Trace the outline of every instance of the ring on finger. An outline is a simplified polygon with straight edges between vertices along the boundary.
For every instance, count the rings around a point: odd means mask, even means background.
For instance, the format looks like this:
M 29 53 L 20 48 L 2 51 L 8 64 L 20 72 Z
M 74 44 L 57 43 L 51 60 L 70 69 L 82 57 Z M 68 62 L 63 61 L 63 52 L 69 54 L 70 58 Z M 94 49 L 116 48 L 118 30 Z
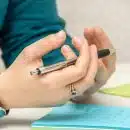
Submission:
M 78 93 L 75 87 L 74 86 L 73 82 L 71 85 L 70 83 L 70 86 L 71 98 L 73 98 L 77 96 L 78 94 Z

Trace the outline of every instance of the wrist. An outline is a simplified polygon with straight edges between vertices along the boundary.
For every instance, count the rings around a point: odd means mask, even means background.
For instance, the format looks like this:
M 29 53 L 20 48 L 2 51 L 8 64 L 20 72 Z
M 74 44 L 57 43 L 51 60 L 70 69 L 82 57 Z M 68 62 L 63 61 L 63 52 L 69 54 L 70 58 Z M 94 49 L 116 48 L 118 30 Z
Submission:
M 9 98 L 10 96 L 9 97 L 10 93 L 10 92 L 8 88 L 10 87 L 8 86 L 12 84 L 10 84 L 11 82 L 10 81 L 10 77 L 6 71 L 0 74 L 0 106 L 7 110 L 11 109 L 10 108 L 10 103 Z

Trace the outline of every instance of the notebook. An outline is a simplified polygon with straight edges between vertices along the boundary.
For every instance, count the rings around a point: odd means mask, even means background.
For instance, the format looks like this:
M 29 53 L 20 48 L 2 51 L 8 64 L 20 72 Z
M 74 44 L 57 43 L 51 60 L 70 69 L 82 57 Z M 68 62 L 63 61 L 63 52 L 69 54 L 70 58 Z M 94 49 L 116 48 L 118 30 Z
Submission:
M 100 130 L 130 130 L 130 108 L 122 107 L 114 107 L 97 105 L 73 104 L 66 104 L 66 105 L 59 107 L 54 108 L 51 112 L 44 117 L 39 120 L 38 120 L 33 123 L 32 124 L 32 130 Z
M 130 84 L 122 84 L 115 87 L 111 88 L 104 88 L 98 91 L 100 92 L 106 94 L 117 96 L 125 97 L 129 98 L 130 96 Z

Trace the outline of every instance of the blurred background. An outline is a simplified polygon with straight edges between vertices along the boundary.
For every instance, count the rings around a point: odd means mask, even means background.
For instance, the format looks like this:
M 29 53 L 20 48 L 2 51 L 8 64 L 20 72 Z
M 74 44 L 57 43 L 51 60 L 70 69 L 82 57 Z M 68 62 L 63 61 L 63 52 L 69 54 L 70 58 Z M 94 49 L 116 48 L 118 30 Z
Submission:
M 60 14 L 67 22 L 67 28 L 69 33 L 76 36 L 83 35 L 83 31 L 84 27 L 87 27 L 98 26 L 102 27 L 109 36 L 112 42 L 117 50 L 118 56 L 118 62 L 124 63 L 125 62 L 130 62 L 130 40 L 129 42 L 130 34 L 130 0 L 59 0 L 57 1 Z
M 123 63 L 130 62 L 130 40 L 129 42 L 130 34 L 130 0 L 57 0 L 58 7 L 59 11 L 59 13 L 67 22 L 67 26 L 68 32 L 72 35 L 80 36 L 83 35 L 83 31 L 85 27 L 99 26 L 102 27 L 109 36 L 112 42 L 117 50 L 118 60 L 118 62 Z M 3 66 L 3 64 L 1 61 L 0 63 L 0 68 L 4 67 Z

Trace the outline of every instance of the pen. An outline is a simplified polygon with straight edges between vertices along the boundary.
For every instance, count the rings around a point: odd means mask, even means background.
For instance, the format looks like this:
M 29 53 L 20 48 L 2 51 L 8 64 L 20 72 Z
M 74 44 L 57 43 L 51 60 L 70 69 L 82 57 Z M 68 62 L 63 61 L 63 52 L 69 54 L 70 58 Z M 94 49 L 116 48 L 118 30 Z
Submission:
M 45 67 L 36 68 L 35 70 L 30 72 L 31 75 L 41 75 L 45 74 L 58 70 L 62 69 L 68 66 L 73 65 L 76 63 L 77 58 L 75 58 L 62 62 L 52 65 Z M 111 55 L 115 53 L 115 49 L 102 49 L 104 50 L 99 50 L 98 53 L 98 58 L 100 58 L 98 59 L 103 58 L 107 56 Z

